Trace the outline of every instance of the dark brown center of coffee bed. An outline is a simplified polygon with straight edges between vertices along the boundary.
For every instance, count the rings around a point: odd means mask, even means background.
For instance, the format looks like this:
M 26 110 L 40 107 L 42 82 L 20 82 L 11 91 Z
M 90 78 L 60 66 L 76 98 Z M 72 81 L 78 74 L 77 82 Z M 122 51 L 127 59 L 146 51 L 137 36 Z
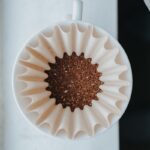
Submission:
M 92 105 L 92 100 L 98 100 L 97 96 L 95 95 L 99 92 L 101 92 L 100 85 L 104 83 L 99 79 L 101 75 L 101 73 L 97 71 L 98 64 L 91 64 L 91 58 L 85 59 L 83 53 L 79 56 L 78 57 L 74 51 L 71 56 L 68 56 L 67 53 L 64 53 L 63 59 L 56 57 L 56 61 L 55 64 L 49 63 L 49 65 L 51 69 L 49 70 L 45 70 L 45 73 L 48 74 L 48 78 L 44 80 L 46 81 L 44 82 L 48 82 L 48 87 L 45 89 L 52 92 L 51 93 L 50 98 L 55 98 L 56 100 L 56 104 L 62 104 L 63 108 L 69 106 L 72 112 L 77 108 L 83 109 L 85 105 L 93 106 Z

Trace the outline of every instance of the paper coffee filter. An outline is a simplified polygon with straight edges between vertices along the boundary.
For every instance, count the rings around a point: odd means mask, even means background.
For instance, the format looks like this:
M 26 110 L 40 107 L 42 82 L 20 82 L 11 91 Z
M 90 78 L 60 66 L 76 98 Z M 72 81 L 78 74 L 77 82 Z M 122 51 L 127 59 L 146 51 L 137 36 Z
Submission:
M 129 96 L 124 92 L 125 90 L 120 91 L 121 88 L 125 88 L 130 86 L 125 74 L 128 72 L 127 66 L 120 61 L 116 61 L 120 59 L 120 48 L 116 42 L 104 31 L 89 24 L 83 23 L 76 23 L 73 22 L 67 23 L 58 24 L 50 28 L 47 28 L 31 39 L 25 46 L 19 56 L 19 58 L 15 66 L 15 82 L 14 84 L 16 97 L 20 107 L 29 120 L 42 131 L 59 137 L 60 136 L 72 138 L 79 138 L 83 136 L 92 136 L 105 130 L 121 117 L 129 101 Z M 50 69 L 48 63 L 48 62 L 55 63 L 55 57 L 63 58 L 65 52 L 70 56 L 74 50 L 79 56 L 83 51 L 85 58 L 92 58 L 92 64 L 98 63 L 98 71 L 102 73 L 100 80 L 104 82 L 104 84 L 100 86 L 103 92 L 97 94 L 99 101 L 92 100 L 92 107 L 86 105 L 82 111 L 77 107 L 73 113 L 68 106 L 65 110 L 61 104 L 55 105 L 55 98 L 49 98 L 51 92 L 45 90 L 49 83 L 44 82 L 48 75 L 43 71 Z

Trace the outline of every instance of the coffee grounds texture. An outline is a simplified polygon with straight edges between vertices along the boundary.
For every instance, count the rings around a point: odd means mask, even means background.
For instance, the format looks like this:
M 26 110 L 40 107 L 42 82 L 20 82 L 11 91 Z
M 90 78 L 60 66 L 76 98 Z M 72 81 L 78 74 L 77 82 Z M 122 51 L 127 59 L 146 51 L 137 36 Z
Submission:
M 97 70 L 98 64 L 92 64 L 91 62 L 91 58 L 85 58 L 83 53 L 79 56 L 78 57 L 74 51 L 70 57 L 67 53 L 64 53 L 63 58 L 60 58 L 56 57 L 56 61 L 54 64 L 49 62 L 50 70 L 45 70 L 45 73 L 49 76 L 44 81 L 48 83 L 48 87 L 45 89 L 52 92 L 51 93 L 50 98 L 55 98 L 56 100 L 56 105 L 58 104 L 62 104 L 63 108 L 70 107 L 71 110 L 73 113 L 76 108 L 81 108 L 79 109 L 83 110 L 85 105 L 92 106 L 92 100 L 98 100 L 98 96 L 97 98 L 96 94 L 103 91 L 100 89 L 100 85 L 104 84 L 100 79 L 102 73 L 98 72 Z

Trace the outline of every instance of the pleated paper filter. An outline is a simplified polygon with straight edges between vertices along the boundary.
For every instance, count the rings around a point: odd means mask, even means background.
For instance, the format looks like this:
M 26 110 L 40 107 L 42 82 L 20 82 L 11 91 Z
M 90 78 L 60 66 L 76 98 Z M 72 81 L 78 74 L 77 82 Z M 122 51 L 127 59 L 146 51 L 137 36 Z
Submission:
M 102 132 L 108 128 L 121 117 L 125 110 L 129 101 L 131 92 L 132 84 L 131 69 L 127 58 L 121 46 L 107 33 L 103 30 L 90 24 L 78 22 L 74 22 L 70 22 L 57 24 L 51 27 L 45 29 L 31 39 L 26 44 L 19 55 L 15 65 L 14 74 L 14 86 L 17 102 L 24 115 L 37 127 L 48 134 L 60 137 L 77 138 L 84 136 L 91 136 Z M 68 58 L 73 53 L 79 56 L 83 55 L 86 60 L 90 58 L 93 65 L 97 63 L 97 70 L 100 74 L 99 78 L 100 84 L 100 90 L 96 94 L 97 100 L 93 99 L 91 105 L 85 105 L 83 109 L 76 108 L 72 112 L 69 106 L 64 108 L 61 103 L 56 104 L 56 97 L 51 97 L 52 91 L 47 90 L 48 84 L 49 83 L 44 81 L 48 78 L 48 74 L 44 71 L 51 69 L 49 64 L 56 64 L 56 59 L 63 59 L 64 54 L 67 54 Z

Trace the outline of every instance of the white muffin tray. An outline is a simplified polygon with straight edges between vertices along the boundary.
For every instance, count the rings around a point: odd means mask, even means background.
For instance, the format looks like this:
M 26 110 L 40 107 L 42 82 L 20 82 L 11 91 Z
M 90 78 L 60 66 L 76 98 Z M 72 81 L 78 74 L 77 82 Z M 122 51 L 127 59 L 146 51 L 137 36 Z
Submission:
M 0 1 L 1 13 L 0 27 L 1 37 L 0 44 L 2 52 L 0 56 L 3 60 L 2 77 L 3 89 L 1 90 L 0 117 L 0 149 L 3 150 L 42 150 L 47 150 L 51 149 L 56 150 L 63 150 L 61 149 L 70 150 L 80 150 L 84 149 L 89 150 L 95 149 L 94 150 L 119 150 L 119 145 L 118 124 L 116 124 L 110 129 L 102 134 L 95 137 L 84 140 L 78 140 L 74 141 L 68 140 L 63 140 L 47 136 L 34 129 L 22 116 L 22 115 L 18 109 L 13 96 L 12 89 L 12 68 L 16 57 L 18 53 L 21 49 L 23 45 L 29 37 L 36 33 L 43 28 L 53 23 L 58 21 L 62 21 L 64 17 L 71 13 L 72 7 L 72 0 L 38 0 L 34 1 L 20 0 L 6 0 Z M 110 32 L 115 38 L 117 34 L 117 0 L 108 1 L 104 0 L 96 0 L 92 3 L 94 1 L 88 0 L 84 0 L 83 19 L 84 21 L 92 23 L 99 26 Z

